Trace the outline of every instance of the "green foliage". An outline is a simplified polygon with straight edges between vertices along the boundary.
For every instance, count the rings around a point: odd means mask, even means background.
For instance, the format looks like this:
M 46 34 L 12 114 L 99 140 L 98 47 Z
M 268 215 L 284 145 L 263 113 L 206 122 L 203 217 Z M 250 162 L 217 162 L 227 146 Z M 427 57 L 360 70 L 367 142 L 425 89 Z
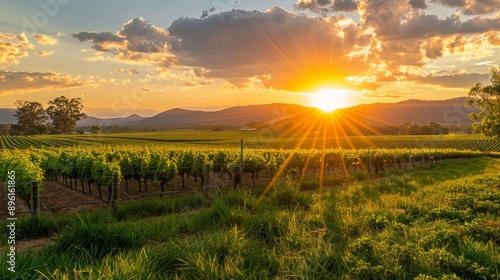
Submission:
M 94 134 L 98 134 L 102 133 L 102 129 L 100 125 L 95 125 L 90 127 L 90 132 Z
M 87 116 L 82 112 L 83 108 L 82 100 L 79 98 L 75 98 L 69 99 L 63 96 L 55 98 L 54 100 L 48 102 L 49 106 L 46 110 L 47 114 L 49 115 L 56 130 L 64 133 L 68 133 L 76 127 L 76 123 Z
M 29 153 L 17 150 L 5 151 L 0 152 L 0 177 L 2 182 L 6 183 L 4 191 L 8 193 L 8 181 L 15 182 L 15 193 L 21 197 L 28 205 L 31 195 L 31 182 L 39 182 L 39 192 L 43 192 L 43 185 L 41 184 L 44 174 L 39 162 L 31 158 Z
M 305 208 L 305 209 L 309 208 L 312 202 L 311 197 L 307 195 L 300 192 L 300 187 L 296 182 L 289 178 L 284 178 L 286 179 L 280 181 L 273 186 L 273 190 L 270 196 L 275 200 L 276 205 L 284 209 L 294 209 L 298 207 Z
M 120 204 L 116 214 L 97 212 L 81 218 L 74 216 L 71 222 L 55 219 L 56 225 L 65 224 L 56 244 L 37 251 L 19 252 L 18 258 L 20 279 L 300 279 L 499 279 L 500 259 L 498 197 L 500 193 L 498 171 L 500 159 L 488 158 L 474 158 L 469 160 L 443 162 L 424 169 L 408 169 L 403 176 L 393 176 L 369 182 L 359 182 L 320 193 L 300 193 L 297 181 L 288 178 L 280 181 L 256 209 L 252 208 L 259 192 L 228 190 L 213 193 L 206 198 L 201 195 L 137 201 Z M 80 153 L 102 157 L 104 162 L 117 162 L 123 154 L 112 146 L 101 149 L 81 148 Z M 68 164 L 74 158 L 69 150 L 63 157 L 58 151 L 53 158 L 51 153 L 40 157 L 30 155 L 29 159 L 48 165 L 46 158 L 58 159 Z M 22 225 L 26 229 L 50 229 L 48 218 L 38 224 Z M 164 151 L 174 163 L 179 163 L 176 155 L 190 152 Z M 5 266 L 0 266 L 0 275 L 8 275 Z M 126 152 L 132 154 L 137 151 L 131 148 Z M 7 258 L 0 255 L 1 263 Z
M 471 88 L 469 94 L 469 100 L 467 101 L 467 105 L 474 105 L 479 109 L 479 113 L 471 113 L 470 118 L 474 121 L 481 121 L 478 123 L 474 124 L 474 128 L 479 132 L 487 136 L 493 136 L 500 137 L 500 69 L 491 68 L 491 84 L 484 86 L 480 83 Z
M 178 197 L 159 198 L 143 200 L 138 201 L 122 202 L 114 212 L 114 217 L 118 220 L 135 220 L 148 217 L 161 216 L 171 213 L 178 213 L 185 212 L 205 206 L 207 203 L 206 199 L 202 194 L 198 193 L 197 194 Z
M 18 121 L 17 127 L 21 131 L 26 135 L 31 134 L 40 134 L 44 132 L 43 125 L 47 117 L 43 108 L 41 104 L 37 102 L 31 102 L 18 100 L 16 104 L 17 104 L 17 109 L 15 115 Z
M 121 228 L 117 225 L 111 224 L 105 221 L 85 221 L 81 220 L 74 223 L 68 227 L 61 237 L 56 240 L 56 251 L 65 254 L 72 254 L 79 255 L 84 252 L 88 257 L 100 259 L 109 254 L 115 254 L 122 250 L 141 248 L 145 244 L 145 240 L 139 229 L 129 228 L 125 229 Z

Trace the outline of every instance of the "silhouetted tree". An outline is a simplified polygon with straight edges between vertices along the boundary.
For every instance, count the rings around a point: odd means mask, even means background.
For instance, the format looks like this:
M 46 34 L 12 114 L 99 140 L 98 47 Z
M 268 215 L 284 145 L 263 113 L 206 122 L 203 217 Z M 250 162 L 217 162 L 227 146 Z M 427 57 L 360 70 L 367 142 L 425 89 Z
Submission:
M 76 126 L 76 122 L 86 117 L 86 115 L 82 112 L 83 106 L 81 98 L 73 98 L 70 100 L 63 96 L 53 99 L 53 101 L 48 101 L 49 106 L 46 111 L 52 120 L 52 123 L 56 129 L 64 133 L 68 133 L 72 131 Z
M 27 136 L 27 135 L 36 131 L 36 128 L 44 124 L 45 120 L 47 120 L 43 107 L 40 103 L 36 102 L 31 102 L 19 100 L 16 102 L 17 106 L 16 112 L 14 115 L 17 119 L 18 122 L 16 128 L 18 130 L 22 133 Z

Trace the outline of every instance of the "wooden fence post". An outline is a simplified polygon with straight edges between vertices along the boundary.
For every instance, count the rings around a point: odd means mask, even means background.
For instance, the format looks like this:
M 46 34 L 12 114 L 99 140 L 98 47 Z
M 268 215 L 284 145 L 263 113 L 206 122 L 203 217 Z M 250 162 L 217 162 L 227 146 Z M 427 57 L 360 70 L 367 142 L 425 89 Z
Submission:
M 115 211 L 116 211 L 116 207 L 118 202 L 118 176 L 117 174 L 113 174 L 112 177 L 112 210 Z
M 372 167 L 371 154 L 371 148 L 369 148 L 368 151 L 368 171 L 371 175 L 372 171 Z
M 32 182 L 31 183 L 31 211 L 32 217 L 36 217 L 39 213 L 40 209 L 39 204 L 40 200 L 39 199 L 39 187 L 38 182 L 34 181 Z
M 244 144 L 243 139 L 241 139 L 240 144 L 240 162 L 239 171 L 240 177 L 239 184 L 240 188 L 242 188 L 243 178 L 242 180 L 243 174 L 243 154 Z
M 208 199 L 209 193 L 209 189 L 210 171 L 210 167 L 209 165 L 205 165 L 204 170 L 203 180 L 203 184 L 202 189 L 203 189 L 203 193 Z

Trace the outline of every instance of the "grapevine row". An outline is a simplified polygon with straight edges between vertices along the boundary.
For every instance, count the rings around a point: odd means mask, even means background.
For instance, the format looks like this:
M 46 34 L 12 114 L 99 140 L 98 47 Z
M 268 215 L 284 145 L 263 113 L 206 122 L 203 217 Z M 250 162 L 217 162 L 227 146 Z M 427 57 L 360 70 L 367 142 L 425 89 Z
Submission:
M 24 200 L 29 201 L 29 181 L 42 181 L 43 177 L 53 180 L 59 179 L 73 189 L 77 189 L 78 181 L 83 192 L 86 183 L 88 187 L 88 192 L 91 193 L 91 184 L 95 184 L 98 188 L 100 198 L 102 199 L 101 188 L 106 187 L 110 190 L 112 175 L 117 174 L 123 180 L 127 191 L 129 181 L 134 180 L 138 182 L 139 191 L 148 191 L 148 182 L 159 182 L 163 193 L 168 182 L 180 176 L 185 188 L 185 178 L 190 176 L 201 181 L 203 187 L 208 173 L 227 174 L 231 176 L 238 169 L 240 162 L 239 151 L 235 149 L 183 148 L 174 148 L 166 149 L 162 146 L 147 146 L 138 148 L 134 146 L 81 146 L 77 147 L 29 149 L 23 150 L 8 150 L 0 152 L 0 171 L 4 180 L 8 170 L 15 170 L 18 175 L 16 183 L 20 186 L 18 192 Z M 303 174 L 307 171 L 315 173 L 320 170 L 331 172 L 345 172 L 359 169 L 370 170 L 374 168 L 376 172 L 388 168 L 400 168 L 420 162 L 424 162 L 481 156 L 486 154 L 480 152 L 451 149 L 370 149 L 356 150 L 328 149 L 323 152 L 315 149 L 301 150 L 248 149 L 244 152 L 242 171 L 251 175 L 254 182 L 259 173 L 266 172 L 272 176 L 279 175 L 283 176 Z

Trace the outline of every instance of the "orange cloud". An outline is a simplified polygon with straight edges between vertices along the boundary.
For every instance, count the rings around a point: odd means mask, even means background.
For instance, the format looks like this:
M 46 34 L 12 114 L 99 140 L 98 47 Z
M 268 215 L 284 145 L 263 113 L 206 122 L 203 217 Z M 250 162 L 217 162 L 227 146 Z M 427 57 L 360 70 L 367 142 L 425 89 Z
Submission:
M 44 57 L 53 55 L 55 53 L 52 51 L 38 51 L 37 54 L 41 56 L 45 56 Z
M 0 33 L 0 64 L 11 64 L 18 65 L 20 59 L 28 56 L 27 50 L 35 48 L 29 41 L 25 34 L 23 33 L 17 35 L 9 33 Z
M 43 45 L 53 45 L 57 44 L 58 40 L 50 36 L 42 34 L 35 34 L 31 36 L 36 39 L 38 42 L 39 43 Z
M 39 72 L 18 72 L 0 71 L 0 78 L 2 81 L 2 85 L 0 88 L 0 95 L 15 94 L 49 89 L 53 90 L 57 90 L 78 87 L 84 86 L 85 82 L 78 78 L 62 75 L 58 73 L 48 72 L 43 73 Z

